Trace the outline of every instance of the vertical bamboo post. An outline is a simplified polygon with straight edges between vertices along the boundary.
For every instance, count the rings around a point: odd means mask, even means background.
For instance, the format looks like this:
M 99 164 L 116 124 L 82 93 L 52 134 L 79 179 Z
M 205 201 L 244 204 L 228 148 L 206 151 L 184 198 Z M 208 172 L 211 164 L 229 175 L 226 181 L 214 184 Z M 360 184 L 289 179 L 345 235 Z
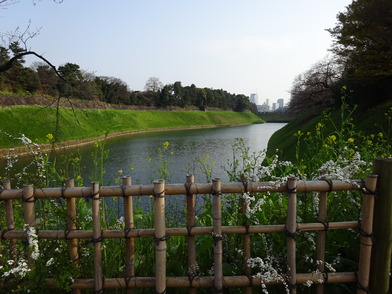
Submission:
M 374 220 L 374 234 L 375 242 L 372 253 L 372 266 L 371 270 L 372 276 L 370 285 L 372 293 L 383 294 L 388 293 L 391 287 L 389 274 L 391 269 L 392 232 L 392 158 L 387 159 L 375 159 L 373 163 L 374 169 L 374 173 L 378 175 L 377 186 L 377 194 L 375 203 Z
M 156 255 L 156 293 L 166 293 L 166 237 L 165 214 L 165 180 L 154 180 L 154 215 L 155 237 L 154 236 Z
M 130 279 L 135 276 L 134 259 L 134 255 L 135 247 L 134 238 L 130 238 L 126 236 L 125 244 L 126 248 L 126 259 L 125 261 L 126 265 L 125 272 L 125 276 L 127 283 L 127 288 Z M 133 203 L 131 195 L 127 196 L 123 195 L 124 205 L 124 213 L 125 231 L 126 233 L 130 231 L 134 228 L 133 209 Z M 132 178 L 129 176 L 124 176 L 122 179 L 122 186 L 123 192 L 126 187 L 132 185 Z M 127 289 L 127 293 L 132 293 L 134 292 L 132 288 Z
M 92 214 L 93 228 L 93 238 L 92 240 L 94 248 L 94 289 L 96 293 L 103 293 L 103 281 L 102 258 L 102 253 L 101 249 L 102 235 L 100 221 L 100 203 L 99 186 L 99 182 L 95 181 L 91 183 Z
M 287 223 L 286 227 L 287 241 L 287 257 L 289 270 L 288 275 L 289 273 L 289 285 L 290 293 L 296 294 L 296 243 L 295 239 L 297 230 L 296 215 L 296 204 L 297 200 L 296 189 L 296 178 L 290 178 L 287 183 L 288 193 L 288 202 Z
M 319 209 L 317 220 L 325 225 L 325 231 L 317 231 L 317 254 L 316 259 L 321 262 L 317 263 L 317 268 L 319 272 L 324 273 L 325 269 L 325 244 L 326 240 L 327 220 L 327 198 L 328 192 L 319 192 L 318 196 L 319 200 L 318 211 Z M 316 294 L 320 294 L 324 293 L 324 284 L 316 284 Z
M 76 211 L 76 199 L 74 198 L 68 198 L 66 199 L 67 209 L 67 217 L 68 215 L 66 227 L 68 232 L 77 229 L 76 224 L 76 220 L 77 216 Z M 73 262 L 77 262 L 78 258 L 78 240 L 75 238 L 71 238 L 73 239 L 68 239 L 68 248 L 70 253 L 70 257 L 72 261 Z M 65 189 L 74 187 L 74 179 L 69 179 L 65 180 Z
M 8 230 L 10 231 L 15 229 L 14 215 L 13 212 L 13 201 L 10 199 L 5 201 L 6 225 L 7 229 Z M 16 239 L 10 239 L 9 241 L 10 255 L 11 259 L 15 261 L 16 261 L 17 257 L 16 252 Z M 7 179 L 3 181 L 3 186 L 4 190 L 9 189 L 11 189 L 11 185 L 10 180 Z
M 251 280 L 252 270 L 248 263 L 248 262 L 251 257 L 251 238 L 249 232 L 248 234 L 248 229 L 249 225 L 246 219 L 246 213 L 247 209 L 246 205 L 246 201 L 244 197 L 241 197 L 241 214 L 244 218 L 244 226 L 246 227 L 247 231 L 243 238 L 244 266 L 244 272 L 247 277 Z M 241 175 L 241 180 L 245 189 L 244 194 L 248 193 L 247 188 L 247 179 L 245 175 Z M 245 290 L 245 294 L 251 294 L 252 292 L 252 287 L 246 287 Z
M 221 203 L 221 180 L 218 178 L 214 178 L 212 181 L 213 210 L 213 229 L 214 251 L 214 289 L 216 293 L 222 293 L 223 289 L 223 278 L 222 255 L 223 253 L 222 244 L 223 237 L 222 234 Z
M 27 231 L 28 227 L 35 227 L 36 224 L 35 219 L 34 189 L 33 185 L 29 184 L 24 184 L 23 187 L 22 197 L 23 201 L 24 214 L 25 226 L 28 226 L 25 228 Z M 28 252 L 27 256 L 30 267 L 32 266 L 32 254 L 31 250 L 28 250 Z M 29 246 L 28 242 L 26 246 Z
M 362 205 L 362 219 L 360 222 L 360 254 L 359 259 L 358 280 L 357 282 L 358 286 L 357 293 L 360 294 L 364 293 L 368 293 L 369 283 L 372 244 L 373 230 L 373 217 L 374 209 L 375 195 L 377 180 L 377 175 L 367 175 L 365 182 L 364 193 L 364 197 Z
M 76 224 L 77 215 L 76 210 L 76 199 L 74 198 L 68 198 L 66 199 L 67 211 L 67 219 L 66 228 L 67 232 L 69 232 L 77 229 Z M 78 251 L 78 240 L 75 238 L 71 238 L 73 239 L 68 239 L 68 249 L 70 254 L 70 258 L 72 262 L 77 263 L 79 258 Z M 74 187 L 74 179 L 66 179 L 65 182 L 65 189 Z M 80 294 L 80 289 L 73 289 L 72 293 L 76 294 Z
M 186 181 L 185 185 L 187 192 L 186 198 L 187 202 L 187 228 L 189 233 L 187 239 L 188 264 L 188 273 L 190 280 L 190 286 L 189 293 L 192 294 L 197 293 L 195 288 L 192 287 L 192 281 L 198 274 L 198 269 L 196 257 L 196 249 L 195 236 L 190 234 L 192 229 L 195 225 L 195 195 L 189 193 L 189 189 L 194 182 L 194 175 L 188 174 L 186 177 Z

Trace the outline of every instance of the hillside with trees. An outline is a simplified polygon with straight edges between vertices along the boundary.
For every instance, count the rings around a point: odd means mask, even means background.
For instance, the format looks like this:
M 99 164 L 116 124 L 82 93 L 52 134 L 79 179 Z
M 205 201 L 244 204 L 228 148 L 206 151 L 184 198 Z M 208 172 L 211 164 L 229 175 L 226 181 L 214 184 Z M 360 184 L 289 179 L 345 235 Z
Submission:
M 163 85 L 157 77 L 152 77 L 146 81 L 145 91 L 132 91 L 125 82 L 118 78 L 102 76 L 97 76 L 82 69 L 76 63 L 66 63 L 56 68 L 48 62 L 34 62 L 31 67 L 26 67 L 24 57 L 29 52 L 22 48 L 18 42 L 11 42 L 8 48 L 0 46 L 0 92 L 7 93 L 15 93 L 19 95 L 38 95 L 71 98 L 86 100 L 100 101 L 112 104 L 117 104 L 141 106 L 146 106 L 156 108 L 162 108 L 175 107 L 179 108 L 205 110 L 209 108 L 242 112 L 246 111 L 257 112 L 256 105 L 249 101 L 249 97 L 242 94 L 233 94 L 221 89 L 201 88 L 197 87 L 193 84 L 189 86 L 183 86 L 180 81 L 171 84 Z
M 392 0 L 355 0 L 342 12 L 338 13 L 336 26 L 327 30 L 331 35 L 333 41 L 331 49 L 331 55 L 317 63 L 304 73 L 298 75 L 294 80 L 291 92 L 291 100 L 288 111 L 298 114 L 308 113 L 317 114 L 340 105 L 341 101 L 341 89 L 344 85 L 348 91 L 345 96 L 347 102 L 351 105 L 357 105 L 361 108 L 372 107 L 390 101 L 392 97 Z

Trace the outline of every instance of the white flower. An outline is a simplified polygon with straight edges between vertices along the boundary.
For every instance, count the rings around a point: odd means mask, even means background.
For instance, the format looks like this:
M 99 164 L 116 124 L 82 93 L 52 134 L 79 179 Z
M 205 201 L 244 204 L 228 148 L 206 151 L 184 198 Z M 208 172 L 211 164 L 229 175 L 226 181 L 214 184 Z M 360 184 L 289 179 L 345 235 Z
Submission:
M 53 257 L 51 258 L 46 262 L 46 266 L 48 267 L 52 265 L 54 262 L 54 258 Z

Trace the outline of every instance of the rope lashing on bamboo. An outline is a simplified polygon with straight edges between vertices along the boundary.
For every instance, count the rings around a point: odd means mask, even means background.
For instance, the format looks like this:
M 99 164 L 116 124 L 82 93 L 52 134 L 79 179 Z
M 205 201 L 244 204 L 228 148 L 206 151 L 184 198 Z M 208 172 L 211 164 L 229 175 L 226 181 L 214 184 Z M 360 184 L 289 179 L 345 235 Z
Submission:
M 328 279 L 329 277 L 327 272 L 323 272 L 322 274 L 323 278 L 325 284 L 328 283 Z
M 34 193 L 33 195 L 27 198 L 24 198 L 22 194 L 22 201 L 26 203 L 34 203 L 37 199 L 34 198 Z
M 124 229 L 124 238 L 126 239 L 130 239 L 133 238 L 129 236 L 129 233 L 133 231 L 135 229 L 130 228 L 128 229 Z
M 166 241 L 168 238 L 165 236 L 158 238 L 154 237 L 153 240 L 155 244 L 156 245 L 157 245 L 162 241 Z
M 377 191 L 375 189 L 374 191 L 369 189 L 369 188 L 366 186 L 365 181 L 363 178 L 361 181 L 363 185 L 363 188 L 361 190 L 363 194 L 374 195 L 376 195 Z
M 154 193 L 153 196 L 155 198 L 164 198 L 165 191 L 164 190 L 158 193 Z
M 358 273 L 359 272 L 354 272 L 355 277 L 356 281 L 356 286 L 358 290 L 361 290 L 365 292 L 366 293 L 370 293 L 370 291 L 369 287 L 365 287 L 359 282 Z
M 188 271 L 188 277 L 190 288 L 194 288 L 193 284 L 193 280 L 197 277 L 198 277 L 200 273 L 198 269 L 196 272 L 195 272 L 190 269 Z
M 297 284 L 291 284 L 290 281 L 290 277 L 287 275 L 285 279 L 285 282 L 289 290 L 293 290 L 297 288 Z
M 327 192 L 329 193 L 333 191 L 333 181 L 331 179 L 321 178 L 320 179 L 320 180 L 324 181 L 328 184 L 329 188 L 329 190 Z
M 68 238 L 69 233 L 73 230 L 65 229 L 64 232 L 64 239 L 66 239 L 66 241 L 69 237 Z
M 371 242 L 371 244 L 364 244 L 364 243 L 360 241 L 360 244 L 366 246 L 372 246 L 374 242 L 374 236 L 373 232 L 369 233 L 365 232 L 362 228 L 362 221 L 360 218 L 358 221 L 358 230 L 360 235 L 367 238 L 370 238 Z
M 195 226 L 188 226 L 186 227 L 188 234 L 188 236 L 192 236 L 191 232 L 192 230 Z
M 248 277 L 249 282 L 249 286 L 252 287 L 253 287 L 253 279 L 251 275 L 246 275 L 247 279 Z
M 68 188 L 64 186 L 62 186 L 61 189 L 61 197 L 62 199 L 66 199 L 65 194 L 65 190 Z
M 319 220 L 318 222 L 322 224 L 324 227 L 324 231 L 328 231 L 329 229 L 329 222 L 321 221 Z
M 222 241 L 223 239 L 223 235 L 219 235 L 214 233 L 212 233 L 214 244 L 215 245 L 216 245 L 218 241 Z
M 297 190 L 296 192 L 297 189 L 297 186 L 294 187 L 290 189 L 290 187 L 289 189 L 287 185 L 287 193 L 290 194 L 297 194 Z
M 101 243 L 103 240 L 103 230 L 101 230 L 101 233 L 99 237 L 97 238 L 92 238 L 90 241 L 93 245 L 97 243 Z
M 184 185 L 184 186 L 186 190 L 186 196 L 188 196 L 192 195 L 190 192 L 190 191 L 192 184 L 193 183 L 188 183 L 187 181 Z
M 214 190 L 213 188 L 211 194 L 213 196 L 221 196 L 222 194 L 222 193 L 220 190 L 219 192 Z
M 129 285 L 132 278 L 135 278 L 135 276 L 127 276 L 129 277 L 124 277 L 125 287 L 125 289 L 129 289 L 131 288 L 130 285 Z
M 295 240 L 298 233 L 299 233 L 299 228 L 297 223 L 296 230 L 295 232 L 289 232 L 288 227 L 287 229 L 287 224 L 285 224 L 285 232 L 286 236 L 291 238 Z
M 105 279 L 103 275 L 102 278 L 102 287 L 98 290 L 94 291 L 94 294 L 103 294 L 104 292 Z

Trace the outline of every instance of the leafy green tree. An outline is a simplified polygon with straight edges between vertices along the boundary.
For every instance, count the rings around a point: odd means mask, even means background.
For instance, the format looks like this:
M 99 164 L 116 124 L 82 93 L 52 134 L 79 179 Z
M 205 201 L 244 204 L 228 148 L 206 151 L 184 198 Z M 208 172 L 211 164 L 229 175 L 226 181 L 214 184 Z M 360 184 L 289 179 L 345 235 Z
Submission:
M 353 96 L 363 102 L 371 100 L 376 102 L 380 102 L 392 98 L 392 1 L 388 0 L 354 0 L 345 10 L 337 15 L 338 24 L 333 28 L 328 30 L 334 40 L 332 51 L 339 57 L 341 62 L 345 65 L 346 70 L 346 80 L 354 89 Z
M 75 97 L 74 95 L 75 91 L 75 87 L 82 82 L 83 78 L 83 76 L 79 65 L 72 63 L 66 63 L 65 65 L 59 66 L 58 71 L 62 79 L 60 79 L 57 85 L 58 89 L 60 93 L 63 97 Z
M 38 63 L 34 63 L 33 67 L 36 71 L 38 75 L 41 85 L 42 93 L 48 95 L 50 95 L 54 97 L 58 96 L 58 91 L 56 87 L 56 86 L 58 82 L 59 78 L 53 68 L 42 62 L 36 62 Z
M 127 84 L 120 79 L 112 77 L 95 77 L 94 81 L 96 85 L 101 92 L 101 100 L 108 103 L 119 104 L 130 104 L 130 93 Z

